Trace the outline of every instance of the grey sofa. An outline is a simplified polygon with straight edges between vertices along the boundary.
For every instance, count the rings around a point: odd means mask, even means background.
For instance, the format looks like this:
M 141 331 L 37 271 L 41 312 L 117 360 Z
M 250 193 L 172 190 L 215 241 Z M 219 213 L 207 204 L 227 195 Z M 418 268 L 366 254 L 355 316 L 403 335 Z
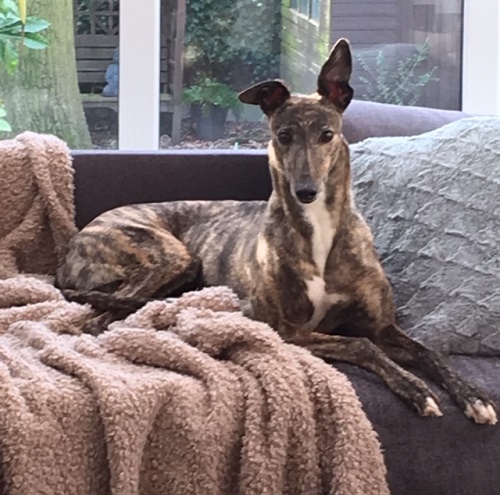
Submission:
M 500 426 L 490 427 L 474 425 L 441 393 L 443 418 L 420 418 L 395 397 L 378 378 L 369 373 L 349 365 L 339 363 L 338 367 L 350 377 L 382 442 L 388 469 L 388 480 L 393 495 L 500 495 Z M 116 206 L 130 203 L 184 199 L 237 199 L 241 200 L 266 199 L 271 191 L 265 151 L 240 151 L 165 151 L 154 153 L 129 153 L 113 151 L 74 151 L 77 222 L 80 228 L 101 212 Z M 370 136 L 411 135 L 431 130 L 466 116 L 458 112 L 399 107 L 355 101 L 346 113 L 344 133 L 351 143 Z M 481 385 L 500 403 L 500 360 L 496 358 L 451 356 L 452 365 L 464 375 Z

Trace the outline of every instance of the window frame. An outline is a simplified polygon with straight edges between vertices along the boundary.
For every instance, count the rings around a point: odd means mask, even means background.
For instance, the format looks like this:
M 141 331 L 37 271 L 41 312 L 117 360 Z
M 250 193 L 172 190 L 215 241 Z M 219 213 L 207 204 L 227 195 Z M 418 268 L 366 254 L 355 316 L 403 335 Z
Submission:
M 290 0 L 289 8 L 297 14 L 306 18 L 311 21 L 316 23 L 319 22 L 320 4 L 320 0 L 305 0 L 306 4 L 306 11 L 304 12 L 301 6 L 304 0 Z M 316 5 L 316 9 L 312 8 L 314 3 Z M 313 12 L 317 12 L 317 15 L 313 15 Z
M 462 64 L 462 111 L 469 113 L 491 115 L 500 115 L 500 3 L 496 0 L 464 0 L 464 18 Z
M 120 52 L 119 71 L 118 126 L 118 150 L 158 150 L 160 141 L 160 86 L 161 0 L 150 0 L 140 3 L 140 15 L 138 15 L 138 2 L 134 0 L 120 0 L 119 21 L 119 48 Z

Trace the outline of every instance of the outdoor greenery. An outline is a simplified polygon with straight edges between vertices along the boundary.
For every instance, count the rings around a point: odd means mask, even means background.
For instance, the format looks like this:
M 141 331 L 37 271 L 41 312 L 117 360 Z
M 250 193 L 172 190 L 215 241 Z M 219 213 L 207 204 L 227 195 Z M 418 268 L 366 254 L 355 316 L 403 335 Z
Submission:
M 360 76 L 359 80 L 364 84 L 366 89 L 361 96 L 362 99 L 384 103 L 413 106 L 419 102 L 424 87 L 430 82 L 439 80 L 435 75 L 437 69 L 436 65 L 429 70 L 422 71 L 426 61 L 429 57 L 430 47 L 428 41 L 416 46 L 415 53 L 398 61 L 396 70 L 390 67 L 382 50 L 378 50 L 374 67 L 362 56 L 356 57 L 366 76 Z
M 17 36 L 14 44 L 19 56 L 19 62 L 15 70 L 10 74 L 0 59 L 0 92 L 5 101 L 5 108 L 11 130 L 1 137 L 12 137 L 27 130 L 57 136 L 74 149 L 86 149 L 92 145 L 79 92 L 77 74 L 74 38 L 73 0 L 10 0 L 6 6 L 22 21 L 26 18 L 21 37 Z M 27 49 L 39 47 L 24 39 L 40 41 L 42 25 L 38 22 L 33 28 L 34 36 L 31 35 L 26 14 L 26 2 L 28 11 L 31 17 L 50 21 L 50 28 L 42 32 L 46 38 L 45 49 Z M 6 1 L 2 0 L 2 5 L 5 10 Z
M 26 15 L 26 0 L 21 0 L 17 2 L 13 0 L 0 0 L 0 63 L 9 75 L 13 75 L 19 65 L 22 55 L 22 48 L 23 46 L 29 49 L 45 49 L 48 45 L 48 41 L 41 33 L 51 25 L 45 20 L 35 17 Z M 7 113 L 5 109 L 3 100 L 0 97 L 0 132 L 11 132 L 11 127 L 6 119 Z
M 188 99 L 194 94 L 199 95 L 208 93 L 208 97 L 213 96 L 214 92 L 218 94 L 218 104 L 231 108 L 233 104 L 234 94 L 222 86 L 214 87 L 214 82 L 222 83 L 237 91 L 257 81 L 278 76 L 279 66 L 280 0 L 188 0 L 187 5 L 186 36 L 186 80 Z M 206 81 L 211 81 L 207 88 Z
M 238 98 L 238 94 L 226 84 L 207 77 L 192 85 L 184 90 L 183 98 L 186 104 L 191 104 L 200 105 L 204 111 L 207 111 L 206 105 L 212 105 L 232 110 L 237 115 L 240 113 L 242 106 Z

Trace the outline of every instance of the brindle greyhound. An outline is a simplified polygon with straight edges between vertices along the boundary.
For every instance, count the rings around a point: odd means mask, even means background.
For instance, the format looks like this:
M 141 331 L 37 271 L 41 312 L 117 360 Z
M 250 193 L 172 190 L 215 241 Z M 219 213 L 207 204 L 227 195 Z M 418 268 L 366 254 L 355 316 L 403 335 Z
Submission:
M 101 310 L 132 310 L 152 299 L 171 295 L 200 281 L 203 286 L 228 285 L 246 302 L 247 314 L 270 325 L 285 341 L 303 346 L 322 359 L 350 362 L 377 373 L 397 395 L 424 416 L 441 416 L 438 400 L 424 382 L 402 367 L 411 367 L 419 370 L 445 389 L 468 417 L 478 423 L 495 424 L 497 420 L 495 406 L 482 391 L 463 380 L 445 362 L 442 356 L 412 340 L 397 326 L 391 288 L 376 254 L 370 229 L 357 211 L 353 202 L 348 145 L 341 133 L 342 114 L 354 94 L 349 82 L 352 64 L 349 43 L 341 38 L 319 73 L 317 91 L 314 95 L 291 95 L 285 84 L 278 80 L 263 82 L 239 94 L 242 102 L 260 106 L 268 118 L 272 136 L 269 146 L 269 161 L 274 190 L 268 202 L 223 202 L 185 201 L 121 207 L 103 214 L 93 221 L 71 241 L 65 263 L 58 272 L 57 282 L 68 299 L 86 302 Z

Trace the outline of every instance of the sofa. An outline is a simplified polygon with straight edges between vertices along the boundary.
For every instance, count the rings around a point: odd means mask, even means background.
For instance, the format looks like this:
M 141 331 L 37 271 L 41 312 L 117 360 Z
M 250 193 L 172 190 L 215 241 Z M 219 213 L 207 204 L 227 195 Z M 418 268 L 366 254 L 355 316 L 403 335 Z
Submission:
M 500 426 L 481 426 L 473 424 L 443 393 L 437 392 L 442 402 L 443 418 L 421 418 L 393 395 L 377 376 L 350 365 L 339 363 L 338 368 L 346 374 L 352 382 L 361 400 L 366 413 L 378 434 L 383 448 L 388 471 L 388 480 L 392 495 L 496 495 L 500 493 Z M 77 225 L 81 228 L 103 211 L 125 204 L 186 199 L 208 199 L 262 200 L 268 197 L 271 188 L 266 150 L 207 150 L 199 151 L 168 150 L 155 152 L 72 151 L 75 174 L 75 197 Z M 435 129 L 468 116 L 460 112 L 415 108 L 406 108 L 367 102 L 354 101 L 345 116 L 344 134 L 349 142 L 354 143 L 371 137 L 415 135 Z M 454 355 L 449 357 L 452 366 L 464 376 L 480 385 L 500 404 L 500 359 L 479 355 Z

